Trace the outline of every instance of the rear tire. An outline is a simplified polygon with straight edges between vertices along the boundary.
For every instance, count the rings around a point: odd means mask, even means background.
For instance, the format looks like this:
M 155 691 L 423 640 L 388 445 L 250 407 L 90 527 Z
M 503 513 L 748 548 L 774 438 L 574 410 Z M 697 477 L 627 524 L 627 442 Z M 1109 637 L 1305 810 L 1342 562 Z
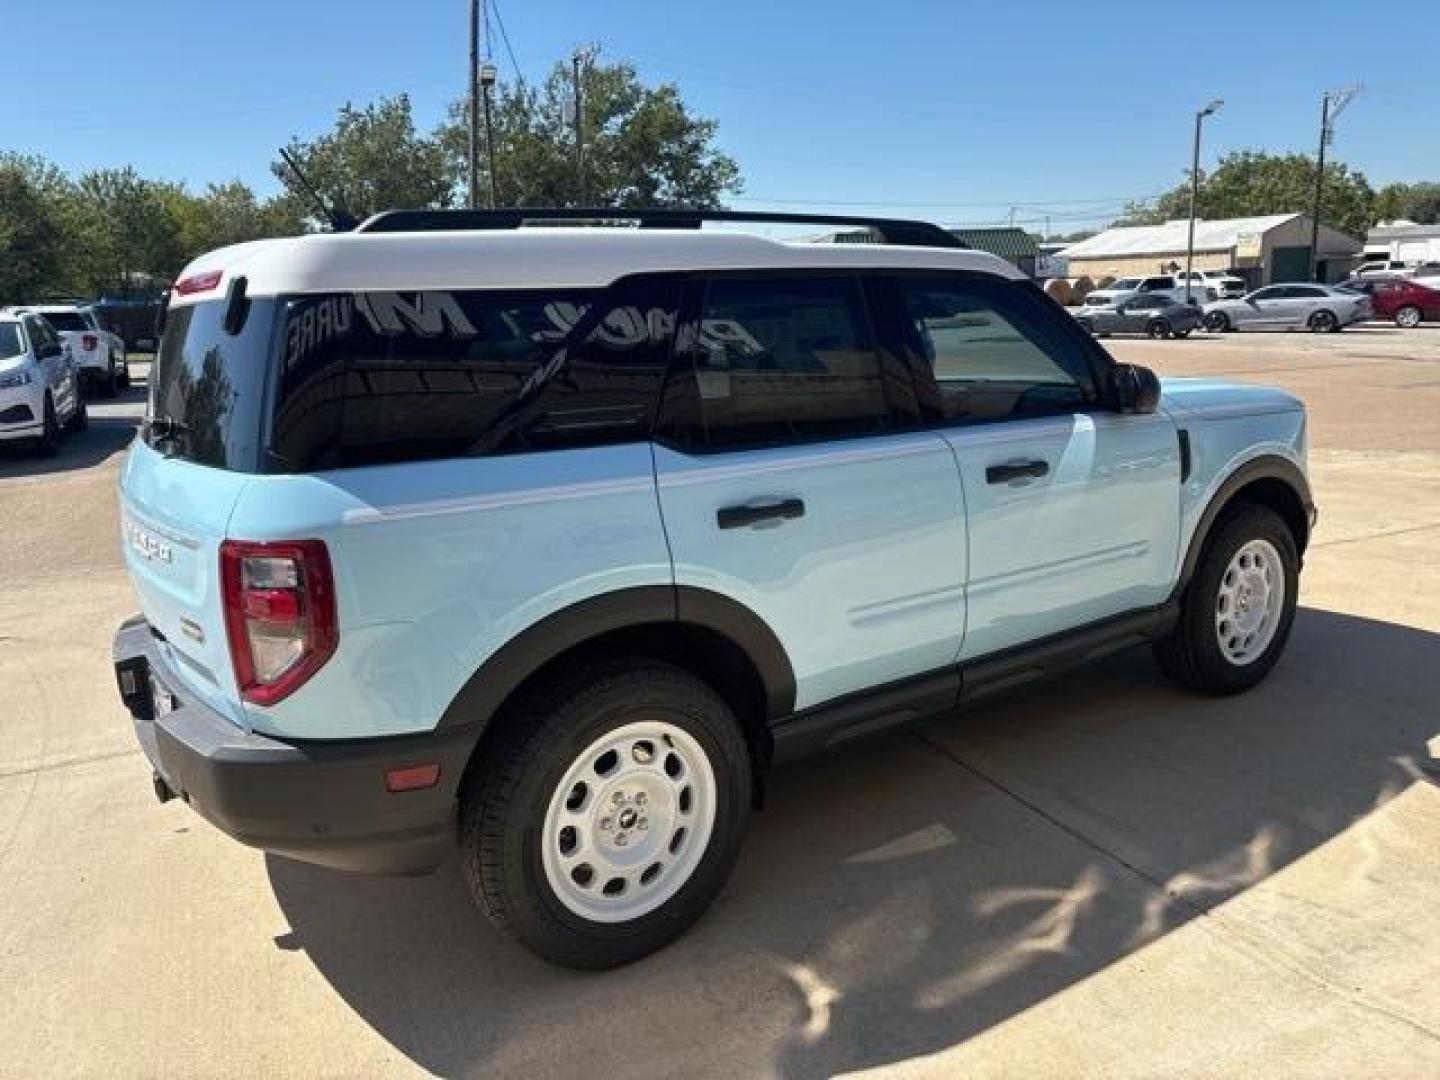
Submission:
M 719 893 L 734 863 L 751 809 L 751 768 L 748 747 L 731 709 L 708 685 L 676 667 L 632 657 L 589 665 L 527 695 L 507 710 L 471 770 L 461 795 L 460 838 L 463 874 L 476 902 L 503 928 L 541 958 L 574 969 L 603 969 L 625 964 L 660 949 L 695 923 Z
M 1395 326 L 1405 329 L 1412 329 L 1418 327 L 1423 317 L 1423 312 L 1419 307 L 1412 305 L 1407 305 L 1397 310 L 1394 317 Z
M 1147 334 L 1152 339 L 1157 339 L 1169 337 L 1172 332 L 1171 326 L 1167 319 L 1159 318 L 1151 321 L 1147 326 Z
M 1078 317 L 1077 322 L 1078 326 L 1087 333 L 1093 336 L 1095 332 L 1094 324 L 1088 319 Z
M 1334 314 L 1327 309 L 1322 308 L 1312 313 L 1307 322 L 1308 328 L 1314 333 L 1329 332 L 1335 332 L 1339 325 L 1338 320 Z
M 1186 329 L 1184 330 L 1177 330 L 1173 331 L 1173 337 L 1180 339 L 1187 339 L 1192 330 Z
M 1196 570 L 1182 597 L 1180 617 L 1171 632 L 1153 645 L 1155 657 L 1166 674 L 1187 688 L 1218 695 L 1238 693 L 1260 683 L 1276 663 L 1288 639 L 1296 607 L 1299 561 L 1295 538 L 1278 514 L 1266 507 L 1244 503 L 1222 519 L 1208 540 Z
M 112 360 L 105 375 L 100 384 L 100 393 L 107 398 L 116 398 L 118 391 L 118 377 Z

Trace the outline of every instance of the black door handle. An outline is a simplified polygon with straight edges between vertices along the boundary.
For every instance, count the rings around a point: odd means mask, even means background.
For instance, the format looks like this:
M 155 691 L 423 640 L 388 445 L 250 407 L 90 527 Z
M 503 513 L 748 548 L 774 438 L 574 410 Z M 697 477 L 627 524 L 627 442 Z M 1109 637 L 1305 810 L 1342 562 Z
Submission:
M 743 505 L 720 508 L 717 512 L 717 523 L 719 528 L 726 529 L 745 527 L 764 520 L 775 519 L 787 520 L 802 517 L 806 511 L 803 501 L 795 497 L 776 502 L 756 505 Z
M 988 466 L 986 470 L 986 481 L 991 484 L 1001 484 L 1017 479 L 1042 477 L 1048 474 L 1048 464 L 1042 460 L 1025 461 Z

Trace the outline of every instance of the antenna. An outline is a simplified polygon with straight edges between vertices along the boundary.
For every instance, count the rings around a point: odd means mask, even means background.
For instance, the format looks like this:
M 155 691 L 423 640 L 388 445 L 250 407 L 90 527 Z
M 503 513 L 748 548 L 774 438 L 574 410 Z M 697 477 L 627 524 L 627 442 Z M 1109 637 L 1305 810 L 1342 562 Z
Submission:
M 342 208 L 332 210 L 325 202 L 288 150 L 282 147 L 279 151 L 282 158 L 295 175 L 320 212 L 320 216 L 327 220 L 334 232 L 344 232 L 353 230 L 358 222 Z

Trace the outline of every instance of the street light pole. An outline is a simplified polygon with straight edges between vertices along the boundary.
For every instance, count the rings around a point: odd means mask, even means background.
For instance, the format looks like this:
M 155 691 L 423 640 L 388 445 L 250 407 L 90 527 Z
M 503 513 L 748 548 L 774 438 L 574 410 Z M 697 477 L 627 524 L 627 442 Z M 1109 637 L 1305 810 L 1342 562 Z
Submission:
M 1196 214 L 1199 188 L 1199 167 L 1202 125 L 1203 119 L 1219 110 L 1223 105 L 1223 100 L 1215 99 L 1204 108 L 1196 112 L 1195 119 L 1192 155 L 1191 182 L 1187 244 L 1187 255 L 1185 267 L 1185 300 L 1188 305 L 1192 300 L 1192 279 Z
M 498 74 L 496 66 L 487 62 L 479 67 L 479 80 L 482 95 L 484 124 L 484 135 L 489 193 L 489 205 L 492 210 L 498 207 L 496 160 L 494 152 L 491 107 L 491 89 L 495 82 Z
M 575 159 L 577 191 L 576 206 L 584 206 L 586 201 L 585 188 L 583 130 L 583 112 L 581 66 L 585 56 L 583 50 L 577 49 L 572 57 L 573 73 Z

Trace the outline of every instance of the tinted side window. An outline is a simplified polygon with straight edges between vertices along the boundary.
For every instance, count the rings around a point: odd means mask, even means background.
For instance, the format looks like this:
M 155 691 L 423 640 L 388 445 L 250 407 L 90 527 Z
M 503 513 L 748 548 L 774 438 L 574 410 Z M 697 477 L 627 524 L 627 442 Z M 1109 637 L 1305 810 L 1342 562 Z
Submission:
M 1250 299 L 1256 301 L 1279 299 L 1284 295 L 1284 291 L 1283 287 L 1273 286 L 1258 290 L 1251 295 Z
M 872 340 L 858 282 L 849 277 L 767 276 L 753 278 L 721 277 L 707 283 L 696 323 L 687 329 L 682 356 L 665 394 L 669 434 L 686 445 L 712 447 L 771 444 L 862 435 L 890 430 L 894 425 L 885 365 Z
M 1323 290 L 1315 287 L 1293 286 L 1289 290 L 1289 296 L 1293 298 L 1304 298 L 1309 299 L 1326 297 L 1327 293 Z
M 942 422 L 983 421 L 1075 411 L 1093 405 L 1097 393 L 1082 342 L 1063 318 L 1023 285 L 976 276 L 940 275 L 896 279 L 912 355 L 916 358 L 922 401 L 933 418 Z
M 612 289 L 339 294 L 292 299 L 285 305 L 281 373 L 270 446 L 283 467 L 303 470 L 599 444 L 647 438 L 675 324 L 678 285 L 656 281 L 624 283 Z

